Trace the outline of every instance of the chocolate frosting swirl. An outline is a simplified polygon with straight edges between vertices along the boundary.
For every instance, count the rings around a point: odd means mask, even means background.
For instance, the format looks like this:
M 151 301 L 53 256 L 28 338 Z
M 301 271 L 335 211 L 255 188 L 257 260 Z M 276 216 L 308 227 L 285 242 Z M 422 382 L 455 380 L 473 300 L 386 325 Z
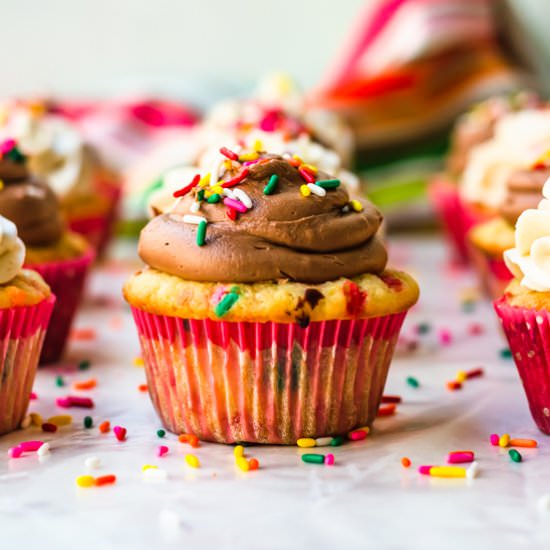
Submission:
M 550 168 L 538 168 L 534 169 L 524 169 L 513 172 L 508 179 L 505 199 L 499 208 L 500 215 L 508 221 L 511 225 L 515 225 L 520 214 L 527 209 L 536 209 L 542 198 L 542 190 L 545 182 L 550 176 Z
M 182 199 L 172 211 L 153 218 L 140 234 L 139 253 L 143 261 L 152 267 L 188 280 L 244 283 L 285 279 L 309 283 L 318 283 L 343 277 L 352 277 L 364 273 L 379 273 L 384 270 L 388 254 L 376 233 L 383 218 L 371 203 L 363 203 L 363 210 L 359 213 L 348 207 L 351 199 L 343 186 L 327 191 L 325 197 L 312 196 L 302 197 L 299 187 L 305 183 L 296 168 L 280 157 L 271 157 L 265 162 L 250 166 L 248 175 L 238 186 L 252 199 L 253 207 L 234 221 L 227 218 L 223 203 L 211 204 L 202 201 L 199 214 L 208 220 L 206 243 L 200 247 L 196 244 L 197 226 L 184 222 L 182 216 L 189 213 L 197 188 Z M 279 177 L 275 192 L 267 197 L 262 192 L 273 173 Z M 319 172 L 318 179 L 330 179 L 327 175 Z
M 0 192 L 0 214 L 15 223 L 20 237 L 27 246 L 45 246 L 53 244 L 59 240 L 64 228 L 56 196 L 46 183 L 30 175 L 23 158 L 14 160 L 5 154 L 0 160 L 0 180 L 2 184 Z

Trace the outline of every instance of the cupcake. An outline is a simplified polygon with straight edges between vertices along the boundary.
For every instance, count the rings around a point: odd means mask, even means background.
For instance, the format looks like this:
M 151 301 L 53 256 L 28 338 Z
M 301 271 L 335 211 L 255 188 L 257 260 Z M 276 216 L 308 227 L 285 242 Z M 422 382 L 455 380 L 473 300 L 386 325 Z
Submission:
M 152 401 L 165 427 L 176 433 L 192 433 L 203 439 L 227 443 L 240 442 L 294 444 L 298 438 L 343 434 L 357 426 L 370 425 L 376 415 L 396 341 L 406 312 L 418 299 L 418 286 L 409 275 L 386 268 L 387 253 L 377 233 L 382 219 L 380 213 L 369 203 L 352 200 L 340 181 L 311 166 L 305 166 L 295 159 L 261 153 L 246 166 L 237 160 L 226 161 L 217 176 L 199 175 L 175 193 L 177 200 L 163 213 L 153 218 L 140 234 L 139 253 L 146 266 L 125 283 L 124 296 L 131 306 L 140 340 Z
M 48 185 L 42 180 L 30 174 L 25 158 L 13 140 L 0 144 L 0 178 L 2 185 L 0 192 L 0 215 L 5 216 L 16 224 L 20 236 L 26 247 L 25 266 L 38 272 L 50 286 L 57 299 L 42 351 L 41 362 L 46 363 L 56 361 L 62 355 L 74 315 L 81 298 L 87 273 L 95 255 L 89 243 L 81 236 L 66 229 L 62 217 L 57 197 Z
M 60 116 L 47 113 L 43 105 L 28 103 L 4 105 L 0 126 L 0 140 L 16 139 L 21 152 L 27 156 L 30 171 L 44 179 L 58 196 L 62 211 L 70 229 L 84 236 L 100 254 L 103 251 L 113 231 L 121 190 L 120 178 L 102 162 L 95 150 L 85 143 L 76 127 L 68 120 Z
M 514 278 L 501 298 L 495 302 L 495 309 L 500 319 L 507 338 L 526 393 L 532 415 L 539 429 L 545 433 L 550 435 L 550 188 L 550 184 L 546 183 L 543 189 L 544 197 L 536 209 L 525 210 L 518 218 L 515 231 L 515 246 L 504 253 L 504 259 Z
M 18 238 L 15 224 L 0 215 L 0 400 L 0 435 L 13 431 L 19 427 L 27 409 L 43 342 L 54 304 L 55 299 L 48 286 L 38 273 L 22 268 L 25 256 L 25 248 L 23 242 Z

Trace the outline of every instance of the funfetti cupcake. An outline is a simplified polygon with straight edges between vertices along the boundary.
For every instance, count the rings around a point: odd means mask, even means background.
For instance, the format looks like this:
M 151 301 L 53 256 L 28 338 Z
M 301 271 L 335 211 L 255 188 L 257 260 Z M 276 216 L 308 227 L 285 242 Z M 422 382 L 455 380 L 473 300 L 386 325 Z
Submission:
M 15 224 L 0 215 L 0 435 L 18 429 L 26 412 L 44 338 L 55 300 L 48 286 L 37 272 L 22 269 L 25 253 L 24 243 L 18 238 Z
M 41 362 L 51 362 L 60 358 L 64 349 L 75 312 L 82 296 L 86 276 L 95 254 L 90 244 L 81 236 L 66 229 L 56 196 L 48 185 L 42 180 L 30 174 L 25 158 L 14 141 L 6 141 L 0 147 L 0 178 L 2 185 L 0 192 L 0 214 L 12 220 L 17 226 L 20 237 L 26 246 L 25 265 L 41 274 L 57 297 L 57 301 L 46 337 L 41 357 Z
M 222 151 L 228 161 L 217 174 L 198 174 L 174 194 L 178 198 L 170 210 L 153 218 L 141 233 L 138 252 L 147 266 L 133 275 L 124 287 L 124 296 L 131 305 L 140 340 L 152 401 L 165 427 L 176 433 L 192 433 L 203 439 L 227 443 L 239 441 L 292 444 L 300 438 L 342 434 L 357 426 L 369 425 L 376 415 L 397 337 L 407 311 L 418 299 L 418 284 L 407 274 L 387 269 L 387 252 L 377 233 L 383 217 L 370 203 L 352 200 L 340 181 L 295 159 L 261 153 L 246 165 L 229 150 Z
M 122 189 L 120 177 L 109 167 L 105 164 L 95 150 L 84 142 L 82 135 L 74 124 L 67 119 L 47 112 L 45 106 L 38 103 L 17 102 L 0 106 L 0 141 L 16 138 L 20 151 L 27 156 L 30 171 L 44 179 L 58 196 L 62 211 L 70 229 L 84 236 L 100 254 L 112 236 Z

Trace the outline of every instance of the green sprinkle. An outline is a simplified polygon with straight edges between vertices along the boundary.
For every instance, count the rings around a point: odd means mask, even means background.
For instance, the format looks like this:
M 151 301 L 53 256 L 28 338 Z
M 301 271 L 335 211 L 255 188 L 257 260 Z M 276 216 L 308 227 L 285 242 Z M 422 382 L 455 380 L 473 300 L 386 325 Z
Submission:
M 91 364 L 92 363 L 88 360 L 82 360 L 78 365 L 78 370 L 87 370 L 90 368 Z
M 339 446 L 340 446 L 345 442 L 345 438 L 342 436 L 336 436 L 334 437 L 333 437 L 329 445 L 334 447 Z
M 325 456 L 321 454 L 307 453 L 308 454 L 303 454 L 301 457 L 303 462 L 308 463 L 319 464 L 323 464 L 325 460 Z
M 202 246 L 206 243 L 205 242 L 207 223 L 206 221 L 202 220 L 199 224 L 197 230 L 196 243 L 198 246 Z
M 419 381 L 416 378 L 412 377 L 407 377 L 406 379 L 406 383 L 410 386 L 414 388 L 418 388 L 420 385 Z
M 162 429 L 158 429 L 156 433 L 159 438 L 164 438 L 166 434 L 165 430 Z
M 93 427 L 93 420 L 91 416 L 85 416 L 83 421 L 84 427 L 88 429 Z
M 214 204 L 212 203 L 217 203 L 220 201 L 221 197 L 221 195 L 217 193 L 213 193 L 207 200 L 207 203 Z
M 422 323 L 419 323 L 417 327 L 417 330 L 418 334 L 422 334 L 420 335 L 426 334 L 431 331 L 431 326 L 426 322 Z
M 315 182 L 315 184 L 324 189 L 334 189 L 340 186 L 340 180 L 336 179 L 328 179 L 326 180 L 320 180 Z
M 475 305 L 476 307 L 475 301 L 464 301 L 462 304 L 462 311 L 465 313 L 470 313 L 474 311 L 475 311 Z
M 204 189 L 200 189 L 197 194 L 197 199 L 199 202 L 204 200 L 205 191 Z
M 15 146 L 7 153 L 7 157 L 12 161 L 15 163 L 20 164 L 24 162 L 25 162 L 26 158 L 24 154 L 22 154 L 20 150 Z
M 223 317 L 231 308 L 235 304 L 239 297 L 237 293 L 232 290 L 232 291 L 226 294 L 220 302 L 216 305 L 215 309 L 215 313 L 217 317 Z
M 509 359 L 512 358 L 512 353 L 510 349 L 508 348 L 502 348 L 499 353 L 501 358 L 505 359 Z
M 509 455 L 512 461 L 518 463 L 522 461 L 522 455 L 515 449 L 510 449 L 508 452 Z
M 64 380 L 62 376 L 58 375 L 57 377 L 56 375 L 55 383 L 57 387 L 62 387 L 65 385 Z
M 279 176 L 276 174 L 272 174 L 266 186 L 264 187 L 263 192 L 266 196 L 272 194 L 276 187 L 278 182 Z

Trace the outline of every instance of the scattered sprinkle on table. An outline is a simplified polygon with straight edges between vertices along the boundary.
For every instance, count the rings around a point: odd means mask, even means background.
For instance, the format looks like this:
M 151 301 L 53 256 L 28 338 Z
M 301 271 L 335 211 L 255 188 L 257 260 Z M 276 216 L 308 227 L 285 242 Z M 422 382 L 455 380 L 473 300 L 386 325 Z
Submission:
M 406 378 L 406 382 L 410 387 L 417 388 L 421 385 L 420 384 L 419 381 L 414 377 L 410 376 Z

